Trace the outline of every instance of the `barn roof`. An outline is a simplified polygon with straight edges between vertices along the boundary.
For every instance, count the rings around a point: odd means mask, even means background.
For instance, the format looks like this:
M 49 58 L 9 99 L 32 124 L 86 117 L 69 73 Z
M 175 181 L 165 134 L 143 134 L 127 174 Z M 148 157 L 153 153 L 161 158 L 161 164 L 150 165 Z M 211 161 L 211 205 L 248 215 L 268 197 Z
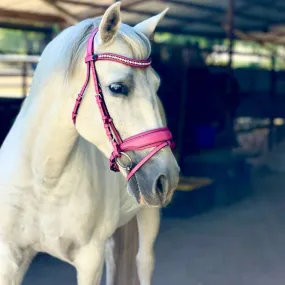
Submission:
M 227 35 L 230 14 L 229 3 L 234 4 L 234 36 L 246 39 L 250 39 L 278 43 L 282 44 L 285 43 L 285 4 L 284 0 L 180 0 L 160 0 L 156 1 L 146 0 L 122 0 L 122 8 L 123 20 L 130 24 L 134 24 L 160 12 L 168 6 L 170 9 L 167 15 L 160 25 L 158 30 L 183 34 L 192 34 L 204 36 L 223 37 Z M 110 0 L 12 0 L 1 0 L 0 5 L 0 27 L 25 26 L 49 27 L 56 23 L 60 24 L 67 23 L 71 24 L 86 18 L 102 15 L 106 8 L 110 6 L 114 1 Z

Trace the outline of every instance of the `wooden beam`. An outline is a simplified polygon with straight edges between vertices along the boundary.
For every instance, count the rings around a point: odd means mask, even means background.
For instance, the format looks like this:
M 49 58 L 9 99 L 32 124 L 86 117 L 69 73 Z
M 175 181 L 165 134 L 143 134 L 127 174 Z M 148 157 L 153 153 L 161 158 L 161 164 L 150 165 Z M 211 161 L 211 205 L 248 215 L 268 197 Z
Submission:
M 225 9 L 217 6 L 211 5 L 201 4 L 197 2 L 188 1 L 174 0 L 158 0 L 166 4 L 172 4 L 182 6 L 186 8 L 194 8 L 194 9 L 207 11 L 215 13 L 223 14 L 225 13 Z
M 108 5 L 103 5 L 94 3 L 90 1 L 81 1 L 79 2 L 75 0 L 59 0 L 60 2 L 70 4 L 77 6 L 84 6 L 92 8 L 101 9 L 106 9 L 110 6 Z M 179 15 L 167 14 L 165 18 L 170 19 L 186 23 L 191 23 L 195 22 L 200 21 L 200 18 L 192 18 Z M 157 13 L 146 11 L 133 9 L 126 7 L 122 6 L 120 10 L 131 14 L 136 14 L 150 17 L 156 15 Z M 208 23 L 209 25 L 218 24 L 218 22 L 216 21 L 209 21 Z M 92 14 L 92 10 L 89 15 L 91 16 Z M 80 18 L 82 18 L 83 14 L 81 14 Z
M 52 33 L 53 30 L 52 29 L 50 26 L 41 26 L 43 27 L 38 26 L 22 24 L 2 22 L 0 20 L 0 28 L 13 29 L 19 30 L 30 31 L 46 33 Z
M 156 30 L 156 32 L 165 32 L 174 34 L 179 35 L 190 35 L 203 37 L 210 38 L 218 38 L 222 39 L 226 38 L 226 34 L 224 31 L 218 32 L 210 32 L 200 31 L 195 29 L 191 29 L 187 30 L 182 28 L 178 26 L 174 27 L 168 26 L 160 27 L 158 26 Z
M 262 8 L 263 8 L 268 11 L 269 10 L 273 10 L 271 11 L 275 12 L 282 14 L 285 13 L 285 6 L 280 6 L 281 2 L 278 3 L 277 1 L 266 1 L 254 0 L 250 0 L 251 5 L 254 6 L 258 6 Z
M 271 27 L 271 31 L 273 32 L 280 33 L 285 33 L 285 24 L 283 25 L 276 25 Z
M 137 6 L 139 4 L 148 2 L 151 0 L 131 0 L 127 1 L 122 1 L 122 5 L 120 5 L 126 8 L 129 8 L 135 6 Z
M 269 43 L 273 44 L 284 45 L 285 43 L 285 38 L 283 37 L 278 36 L 268 33 L 270 34 L 250 34 L 253 36 L 263 43 Z
M 208 19 L 204 21 L 200 18 L 190 17 L 181 17 L 174 15 L 168 15 L 167 13 L 166 19 L 168 18 L 176 21 L 180 23 L 176 27 L 181 27 L 181 23 L 186 24 L 200 24 L 204 26 L 219 26 L 219 21 L 217 20 L 212 19 Z M 145 12 L 137 11 L 138 10 L 131 12 L 127 11 L 127 13 L 135 14 L 144 16 L 151 17 L 156 15 L 156 13 Z M 89 18 L 94 16 L 95 15 L 93 11 L 89 11 L 80 14 L 79 17 L 81 19 Z M 137 23 L 130 22 L 125 22 L 130 25 L 134 25 L 138 23 L 136 22 Z M 174 25 L 174 29 L 175 31 L 176 25 Z M 171 31 L 171 26 L 169 30 L 167 31 Z
M 271 44 L 277 44 L 284 45 L 285 43 L 285 38 L 277 36 L 273 34 L 267 33 L 246 33 L 237 29 L 234 29 L 234 33 L 237 38 L 247 41 L 250 41 L 257 42 L 262 45 Z
M 149 1 L 151 0 L 131 0 L 129 1 L 122 1 L 121 7 L 126 8 L 130 8 L 144 2 L 144 3 Z M 84 12 L 82 15 L 81 13 L 82 18 L 97 17 L 103 15 L 106 9 L 104 8 L 100 9 L 100 12 L 93 12 L 95 13 L 89 12 L 85 14 L 87 16 L 84 16 Z
M 194 8 L 198 10 L 206 11 L 218 14 L 222 14 L 225 15 L 226 13 L 226 9 L 217 6 L 211 5 L 200 4 L 195 2 L 188 1 L 174 0 L 160 0 L 161 2 L 174 4 L 177 5 Z M 257 15 L 245 13 L 243 11 L 239 11 L 236 15 L 237 17 L 242 18 L 249 21 L 257 21 L 263 23 L 266 19 L 266 17 L 262 17 Z M 276 20 L 270 19 L 270 22 L 275 23 L 281 23 L 280 21 Z M 283 24 L 285 21 L 282 21 Z
M 57 3 L 55 0 L 43 0 L 45 3 L 53 8 L 59 13 L 61 17 L 65 19 L 65 21 L 71 25 L 73 25 L 79 22 L 79 20 L 76 16 L 69 12 L 65 9 L 59 5 Z
M 246 33 L 237 29 L 233 29 L 235 30 L 233 32 L 236 37 L 243 40 L 248 41 L 252 41 L 257 42 L 261 44 L 263 43 L 260 39 L 256 37 Z
M 42 23 L 48 23 L 52 24 L 56 23 L 60 23 L 65 22 L 63 18 L 57 15 L 48 14 L 42 13 L 35 13 L 23 11 L 13 10 L 11 10 L 0 8 L 0 19 L 26 20 L 26 21 Z
M 214 17 L 192 17 L 170 14 L 168 12 L 165 18 L 177 21 L 181 23 L 188 24 L 199 24 L 205 26 L 220 26 L 225 23 L 221 23 L 222 20 L 217 19 Z M 87 0 L 79 2 L 75 0 L 57 0 L 60 2 L 77 6 L 86 6 L 92 8 L 105 10 L 110 6 L 106 5 L 97 4 Z M 122 4 L 121 10 L 127 13 L 140 15 L 150 17 L 157 14 L 153 12 L 134 9 L 129 8 L 129 6 L 123 6 Z M 85 12 L 78 15 L 78 18 L 83 19 L 90 17 L 94 17 L 100 13 L 95 13 L 91 10 L 92 11 Z M 248 25 L 243 25 L 239 27 L 241 30 L 248 29 Z M 226 11 L 218 7 L 217 11 L 225 13 Z M 173 2 L 177 2 L 177 0 L 167 0 L 164 2 Z M 250 29 L 253 30 L 257 27 L 251 25 Z M 199 8 L 202 4 L 197 4 Z M 146 1 L 154 2 L 150 0 Z M 223 17 L 226 14 L 222 14 Z M 204 7 L 208 7 L 203 5 L 202 5 Z M 178 1 L 180 3 L 182 1 Z M 187 4 L 188 3 L 182 3 Z M 162 1 L 164 0 L 159 0 Z
M 244 10 L 248 10 L 252 8 L 254 8 L 255 4 L 254 2 L 250 1 L 251 2 L 247 2 L 242 5 L 238 8 L 237 7 L 236 12 L 243 12 Z

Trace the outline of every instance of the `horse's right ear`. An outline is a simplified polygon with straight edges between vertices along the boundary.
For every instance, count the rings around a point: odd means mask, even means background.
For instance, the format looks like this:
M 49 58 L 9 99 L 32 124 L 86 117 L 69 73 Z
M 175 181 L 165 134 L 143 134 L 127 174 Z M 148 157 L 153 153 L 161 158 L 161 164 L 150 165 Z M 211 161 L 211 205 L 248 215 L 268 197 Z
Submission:
M 99 32 L 100 44 L 107 44 L 111 43 L 114 38 L 115 37 L 120 26 L 121 20 L 120 11 L 120 7 L 121 3 L 120 2 L 116 2 L 116 3 L 112 5 L 107 9 L 102 18 L 101 22 L 99 26 Z
M 164 11 L 157 15 L 153 16 L 150 18 L 140 23 L 135 26 L 134 27 L 135 30 L 141 32 L 147 36 L 150 40 L 152 38 L 156 28 L 158 24 L 163 18 L 169 9 L 170 8 L 166 8 Z

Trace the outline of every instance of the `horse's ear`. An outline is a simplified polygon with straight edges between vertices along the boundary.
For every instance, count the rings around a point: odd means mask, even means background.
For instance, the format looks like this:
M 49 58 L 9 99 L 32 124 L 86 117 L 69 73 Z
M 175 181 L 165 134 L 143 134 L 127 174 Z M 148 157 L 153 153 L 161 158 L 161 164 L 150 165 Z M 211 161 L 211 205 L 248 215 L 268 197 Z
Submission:
M 166 8 L 164 11 L 159 14 L 148 19 L 138 24 L 134 27 L 135 30 L 141 32 L 147 36 L 150 40 L 152 38 L 156 28 L 158 24 L 162 19 L 165 15 L 169 9 L 170 8 Z
M 99 31 L 100 43 L 103 44 L 109 44 L 114 38 L 115 37 L 120 26 L 121 21 L 120 12 L 120 7 L 121 3 L 120 2 L 116 2 L 116 3 L 110 6 L 106 11 L 103 16 L 99 26 Z

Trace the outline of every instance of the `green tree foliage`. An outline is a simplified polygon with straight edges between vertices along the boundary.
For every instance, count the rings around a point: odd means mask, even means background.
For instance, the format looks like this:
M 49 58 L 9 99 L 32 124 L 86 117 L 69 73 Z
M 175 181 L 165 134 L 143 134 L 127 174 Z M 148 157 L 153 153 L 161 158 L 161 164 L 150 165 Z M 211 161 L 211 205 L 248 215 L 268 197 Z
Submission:
M 276 70 L 285 69 L 285 49 L 283 46 L 270 44 L 260 44 L 256 42 L 252 42 L 239 40 L 235 40 L 233 47 L 234 56 L 233 57 L 233 68 L 244 67 L 249 68 L 272 69 L 272 57 L 275 56 L 275 66 Z M 229 41 L 226 39 L 221 39 L 207 38 L 189 35 L 174 35 L 170 33 L 156 33 L 155 38 L 155 42 L 173 45 L 185 45 L 192 46 L 196 48 L 198 47 L 203 54 L 206 62 L 211 65 L 226 65 L 228 61 L 228 53 Z
M 27 31 L 0 28 L 0 53 L 26 54 L 31 53 L 38 53 L 38 51 L 40 51 L 41 46 L 44 39 L 44 35 L 43 33 Z
M 238 67 L 259 68 L 270 69 L 272 66 L 271 56 L 275 55 L 275 68 L 279 70 L 285 68 L 284 60 L 285 56 L 285 50 L 283 46 L 268 44 L 264 45 L 254 42 L 247 42 L 239 40 L 235 40 L 233 49 L 236 54 L 234 57 L 233 66 Z M 155 33 L 155 42 L 173 45 L 192 46 L 199 49 L 203 55 L 207 64 L 222 65 L 226 65 L 228 60 L 227 56 L 228 52 L 229 41 L 225 39 L 206 38 L 197 36 L 187 35 L 174 35 L 170 33 Z M 27 54 L 40 54 L 45 44 L 45 34 L 40 32 L 36 32 L 8 29 L 0 28 L 0 53 Z M 55 35 L 58 31 L 55 25 L 54 30 Z

